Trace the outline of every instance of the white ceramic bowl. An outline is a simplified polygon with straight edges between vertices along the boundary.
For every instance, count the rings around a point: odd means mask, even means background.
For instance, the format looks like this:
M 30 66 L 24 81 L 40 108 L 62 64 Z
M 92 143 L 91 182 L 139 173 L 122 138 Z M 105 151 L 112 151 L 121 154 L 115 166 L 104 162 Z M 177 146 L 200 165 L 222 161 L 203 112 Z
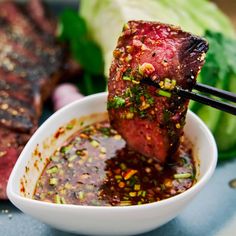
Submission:
M 50 156 L 57 146 L 62 144 L 69 135 L 79 128 L 79 121 L 86 120 L 85 125 L 101 119 L 101 115 L 90 115 L 96 113 L 102 113 L 106 112 L 106 105 L 107 93 L 99 93 L 75 102 L 63 108 L 51 116 L 35 133 L 25 147 L 20 156 L 11 174 L 7 188 L 7 193 L 10 200 L 14 205 L 24 212 L 56 228 L 61 230 L 85 234 L 104 235 L 127 235 L 136 234 L 148 231 L 158 227 L 169 221 L 178 215 L 183 208 L 189 203 L 206 184 L 212 175 L 215 169 L 217 161 L 217 150 L 214 138 L 204 123 L 195 115 L 189 111 L 187 115 L 187 120 L 185 128 L 185 134 L 191 140 L 194 145 L 194 153 L 198 156 L 200 163 L 200 174 L 197 183 L 191 188 L 183 193 L 168 199 L 153 203 L 143 205 L 110 207 L 94 206 L 59 205 L 30 199 L 34 190 L 35 184 L 39 177 L 44 167 L 46 158 Z M 73 130 L 67 130 L 63 128 L 72 120 L 77 124 Z M 58 137 L 55 141 L 55 133 Z

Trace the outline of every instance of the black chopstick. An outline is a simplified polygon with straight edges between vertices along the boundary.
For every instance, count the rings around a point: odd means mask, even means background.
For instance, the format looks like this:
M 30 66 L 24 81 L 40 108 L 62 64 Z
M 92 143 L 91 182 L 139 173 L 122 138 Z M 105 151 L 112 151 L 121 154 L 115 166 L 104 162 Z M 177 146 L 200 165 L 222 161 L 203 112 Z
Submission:
M 190 91 L 179 88 L 177 88 L 177 94 L 181 96 L 195 101 L 212 107 L 223 111 L 231 114 L 236 115 L 236 106 L 232 104 L 227 103 L 222 101 L 216 100 L 212 98 L 210 98 L 201 94 L 193 93 L 195 92 L 190 92 Z
M 208 93 L 215 96 L 225 99 L 230 100 L 228 101 L 236 102 L 236 94 L 232 93 L 228 91 L 227 91 L 212 87 L 211 86 L 199 83 L 196 83 L 194 87 L 194 89 L 199 91 L 201 92 Z
M 195 101 L 215 108 L 226 112 L 231 114 L 236 115 L 236 106 L 232 104 L 226 103 L 226 102 L 213 99 L 201 94 L 196 93 L 188 90 L 185 90 L 177 86 L 175 87 L 177 88 L 172 91 L 177 94 L 181 97 L 187 98 Z M 211 86 L 200 84 L 196 84 L 193 88 L 201 92 L 208 93 L 211 95 L 213 95 L 224 99 L 228 99 L 229 101 L 236 102 L 236 94 L 226 91 L 211 87 Z M 160 85 L 151 80 L 147 78 L 141 80 L 141 84 L 142 83 L 153 86 L 160 89 Z

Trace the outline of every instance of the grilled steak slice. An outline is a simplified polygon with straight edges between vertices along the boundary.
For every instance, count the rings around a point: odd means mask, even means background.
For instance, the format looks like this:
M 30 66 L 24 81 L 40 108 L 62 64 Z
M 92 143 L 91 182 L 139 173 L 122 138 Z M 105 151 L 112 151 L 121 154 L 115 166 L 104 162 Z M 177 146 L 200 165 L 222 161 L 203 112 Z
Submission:
M 45 33 L 48 35 L 55 36 L 56 31 L 55 30 L 57 26 L 57 22 L 47 9 L 45 5 L 44 6 L 40 0 L 32 0 L 28 2 L 27 9 L 26 9 L 30 14 L 31 19 L 34 21 L 36 26 L 45 34 Z
M 168 156 L 175 152 L 179 144 L 180 138 L 183 134 L 183 128 L 188 104 L 188 100 L 180 97 L 173 93 L 163 90 L 172 90 L 175 86 L 179 86 L 185 89 L 191 90 L 195 84 L 196 78 L 204 62 L 204 55 L 208 48 L 207 42 L 203 39 L 182 31 L 179 27 L 159 23 L 140 21 L 130 21 L 124 27 L 122 34 L 114 51 L 114 58 L 110 70 L 110 75 L 108 85 L 108 108 L 111 125 L 116 129 L 133 149 L 147 156 L 153 157 L 162 162 L 164 162 Z M 144 78 L 149 78 L 159 84 L 161 89 L 157 90 L 155 87 L 141 84 L 140 81 Z
M 55 41 L 50 38 L 44 36 L 48 34 L 47 32 L 43 33 L 35 31 L 33 26 L 35 23 L 30 19 L 26 13 L 24 16 L 24 11 L 22 11 L 22 7 L 15 3 L 6 1 L 1 3 L 0 4 L 0 16 L 2 24 L 2 29 L 5 33 L 5 37 L 10 41 L 12 41 L 16 44 L 18 48 L 18 52 L 21 50 L 21 53 L 12 53 L 7 55 L 7 60 L 9 63 L 3 65 L 5 70 L 9 71 L 13 71 L 20 76 L 24 75 L 25 78 L 38 84 L 41 89 L 42 97 L 45 98 L 50 94 L 51 88 L 55 83 L 58 79 L 58 76 L 54 76 L 56 81 L 52 80 L 52 76 L 58 71 L 60 71 L 61 63 L 64 59 L 64 52 L 61 46 L 56 44 Z M 30 56 L 25 56 L 25 54 L 29 54 L 30 52 L 34 54 L 34 56 Z M 38 57 L 37 58 L 36 62 L 34 57 Z M 52 82 L 52 86 L 48 85 Z M 6 45 L 12 45 L 11 43 Z
M 39 90 L 38 92 L 37 89 L 39 88 L 32 83 L 30 83 L 23 78 L 15 75 L 14 73 L 5 72 L 3 69 L 0 69 L 0 97 L 4 96 L 13 97 L 17 99 L 17 100 L 21 100 L 27 103 L 31 104 L 31 106 L 35 108 L 40 106 Z M 16 93 L 16 91 L 20 89 L 20 93 Z M 36 115 L 39 116 L 39 115 L 40 114 Z
M 42 111 L 42 103 L 49 95 L 62 74 L 61 68 L 64 63 L 65 53 L 63 48 L 55 42 L 55 25 L 52 19 L 46 19 L 44 12 L 44 8 L 40 1 L 33 0 L 26 5 L 22 5 L 9 1 L 0 2 L 0 138 L 0 199 L 6 199 L 6 185 L 11 171 L 20 153 L 24 146 L 38 126 L 39 117 Z M 40 9 L 40 15 L 31 16 Z M 38 30 L 40 22 L 42 20 L 42 27 Z M 26 14 L 30 7 L 32 13 Z M 38 24 L 38 28 L 34 27 Z

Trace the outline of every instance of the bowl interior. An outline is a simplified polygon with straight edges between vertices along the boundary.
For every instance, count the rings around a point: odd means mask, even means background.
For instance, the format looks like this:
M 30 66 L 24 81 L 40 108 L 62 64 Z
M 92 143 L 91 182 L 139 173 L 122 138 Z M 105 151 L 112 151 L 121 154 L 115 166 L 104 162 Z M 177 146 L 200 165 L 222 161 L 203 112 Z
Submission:
M 94 232 L 108 234 L 116 231 L 120 233 L 127 234 L 144 232 L 160 225 L 175 217 L 182 208 L 206 183 L 212 175 L 216 165 L 217 155 L 216 145 L 213 137 L 208 129 L 202 121 L 195 115 L 192 112 L 188 111 L 185 128 L 185 134 L 194 145 L 194 154 L 200 162 L 199 174 L 197 183 L 190 189 L 176 196 L 156 203 L 146 204 L 141 206 L 119 207 L 88 207 L 69 205 L 61 205 L 42 202 L 30 199 L 34 191 L 36 183 L 42 172 L 50 156 L 57 148 L 63 144 L 68 137 L 82 127 L 95 122 L 104 120 L 107 116 L 106 107 L 107 93 L 101 93 L 86 97 L 63 108 L 51 116 L 35 133 L 25 147 L 20 156 L 11 174 L 7 188 L 7 193 L 10 200 L 23 211 L 36 217 L 58 228 L 75 232 L 90 233 Z M 103 223 L 110 220 L 114 216 L 114 224 L 103 230 Z M 87 230 L 92 220 L 94 224 L 94 229 Z M 83 220 L 81 224 L 75 219 L 80 216 Z M 160 207 L 164 207 L 163 210 L 156 210 Z M 134 212 L 141 210 L 140 215 Z M 122 223 L 125 228 L 121 231 Z M 110 213 L 115 213 L 111 217 Z M 101 213 L 104 217 L 99 217 Z M 64 219 L 70 219 L 68 222 Z M 134 220 L 130 221 L 131 217 Z
M 37 181 L 41 174 L 49 158 L 57 148 L 65 142 L 68 137 L 82 127 L 97 121 L 101 121 L 107 118 L 106 105 L 107 94 L 105 93 L 98 94 L 90 96 L 83 100 L 75 102 L 57 112 L 48 119 L 36 132 L 30 140 L 22 152 L 18 160 L 12 173 L 10 183 L 14 180 L 14 184 L 11 189 L 17 194 L 31 198 Z M 212 167 L 212 158 L 204 158 L 208 155 L 214 155 L 215 151 L 215 145 L 212 136 L 209 131 L 199 118 L 191 112 L 189 110 L 188 113 L 184 130 L 185 134 L 194 145 L 194 156 L 200 161 L 199 176 L 199 180 L 203 177 L 206 172 Z

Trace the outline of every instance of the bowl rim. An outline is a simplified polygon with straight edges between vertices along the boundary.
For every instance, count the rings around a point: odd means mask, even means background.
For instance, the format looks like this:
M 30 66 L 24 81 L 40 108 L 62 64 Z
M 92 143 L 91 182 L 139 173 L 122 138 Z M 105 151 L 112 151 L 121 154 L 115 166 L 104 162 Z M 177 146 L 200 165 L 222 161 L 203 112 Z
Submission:
M 53 120 L 58 116 L 60 116 L 68 110 L 74 109 L 72 107 L 79 106 L 86 101 L 101 98 L 108 95 L 107 91 L 106 92 L 98 93 L 87 96 L 80 100 L 75 101 L 65 106 L 51 115 L 48 119 L 46 119 L 40 127 L 36 131 L 32 136 L 24 148 L 19 157 L 12 171 L 8 181 L 7 188 L 7 195 L 10 201 L 17 206 L 19 202 L 33 204 L 36 206 L 42 206 L 54 208 L 58 208 L 76 210 L 80 210 L 85 209 L 99 211 L 115 211 L 138 210 L 147 209 L 160 206 L 164 206 L 170 204 L 188 196 L 189 195 L 194 192 L 198 192 L 208 181 L 213 174 L 217 164 L 217 160 L 218 152 L 216 143 L 212 133 L 203 121 L 195 114 L 192 111 L 188 110 L 188 115 L 189 115 L 198 122 L 201 127 L 202 127 L 201 132 L 204 132 L 207 138 L 211 144 L 211 153 L 212 159 L 209 167 L 199 181 L 198 181 L 190 188 L 183 192 L 179 194 L 163 200 L 155 202 L 140 205 L 120 206 L 96 206 L 84 205 L 62 204 L 50 203 L 32 199 L 20 195 L 14 191 L 14 179 L 18 179 L 17 174 L 20 163 L 24 155 L 28 152 L 27 150 L 31 148 L 31 144 L 41 131 L 45 129 L 48 125 Z

